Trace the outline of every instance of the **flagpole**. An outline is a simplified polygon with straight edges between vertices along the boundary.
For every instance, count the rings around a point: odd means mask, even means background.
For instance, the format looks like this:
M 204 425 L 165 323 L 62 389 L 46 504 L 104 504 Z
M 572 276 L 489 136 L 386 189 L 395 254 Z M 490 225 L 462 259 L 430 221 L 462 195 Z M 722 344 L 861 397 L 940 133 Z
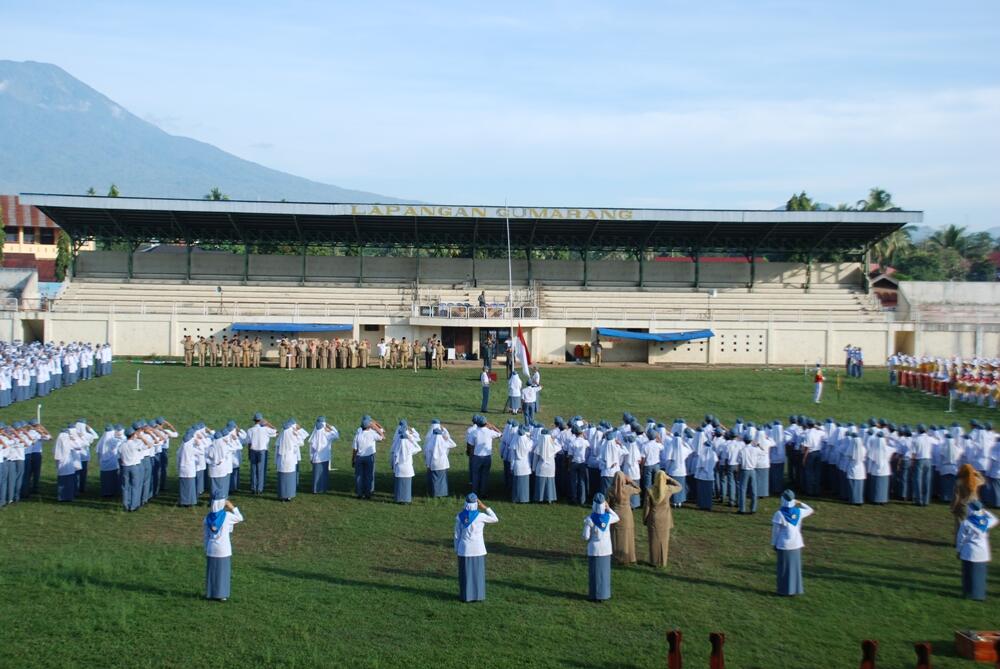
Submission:
M 510 311 L 510 320 L 509 339 L 512 353 L 514 350 L 514 328 L 512 276 L 512 266 L 508 202 L 505 196 L 504 204 L 506 231 L 507 243 L 508 277 L 508 308 Z

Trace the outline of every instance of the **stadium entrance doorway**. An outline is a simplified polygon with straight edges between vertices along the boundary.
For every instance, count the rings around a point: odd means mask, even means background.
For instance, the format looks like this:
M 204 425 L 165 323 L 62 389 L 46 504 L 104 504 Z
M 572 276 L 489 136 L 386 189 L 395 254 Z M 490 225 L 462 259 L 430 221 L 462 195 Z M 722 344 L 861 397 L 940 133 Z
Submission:
M 914 355 L 914 338 L 915 340 L 914 332 L 910 331 L 898 331 L 894 333 L 894 343 L 895 345 L 894 352 L 909 355 Z
M 442 327 L 441 334 L 441 338 L 445 348 L 454 348 L 455 352 L 456 358 L 461 359 L 470 355 L 473 349 L 472 344 L 473 340 L 471 327 Z
M 45 342 L 44 325 L 45 321 L 34 319 L 22 319 L 22 340 L 24 343 L 41 342 Z

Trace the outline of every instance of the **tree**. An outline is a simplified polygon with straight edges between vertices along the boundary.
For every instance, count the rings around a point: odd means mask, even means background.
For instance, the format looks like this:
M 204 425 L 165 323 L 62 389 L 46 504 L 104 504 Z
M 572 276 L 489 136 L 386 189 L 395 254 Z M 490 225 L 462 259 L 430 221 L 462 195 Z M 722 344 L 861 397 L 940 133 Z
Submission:
M 965 251 L 968 245 L 968 239 L 965 233 L 966 228 L 957 226 L 952 224 L 933 233 L 930 239 L 932 243 L 943 249 L 953 249 L 961 253 Z
M 816 209 L 816 203 L 807 195 L 805 191 L 800 192 L 802 193 L 792 195 L 788 201 L 786 202 L 785 209 L 789 211 L 811 211 Z
M 113 182 L 109 188 L 108 197 L 120 197 L 120 192 L 117 186 Z
M 55 262 L 55 276 L 58 282 L 64 281 L 72 261 L 72 250 L 70 240 L 68 234 L 64 231 L 60 230 L 57 246 L 57 254 Z
M 203 199 L 207 200 L 216 201 L 224 201 L 230 199 L 228 195 L 223 193 L 218 187 L 213 187 L 208 194 L 204 195 Z
M 89 187 L 91 188 L 88 188 L 85 194 L 88 196 L 96 196 L 96 191 L 93 187 Z
M 911 252 L 900 257 L 896 263 L 897 272 L 896 276 L 902 280 L 927 281 L 941 281 L 964 280 L 967 272 L 967 263 L 958 252 L 953 249 L 937 249 L 931 248 L 927 245 L 915 246 Z
M 878 187 L 870 189 L 867 199 L 859 200 L 857 204 L 856 209 L 863 211 L 898 211 L 899 209 L 892 201 L 891 193 Z
M 873 261 L 879 265 L 880 269 L 884 269 L 893 264 L 895 259 L 912 247 L 912 240 L 909 227 L 904 227 L 891 233 L 872 247 L 871 251 Z

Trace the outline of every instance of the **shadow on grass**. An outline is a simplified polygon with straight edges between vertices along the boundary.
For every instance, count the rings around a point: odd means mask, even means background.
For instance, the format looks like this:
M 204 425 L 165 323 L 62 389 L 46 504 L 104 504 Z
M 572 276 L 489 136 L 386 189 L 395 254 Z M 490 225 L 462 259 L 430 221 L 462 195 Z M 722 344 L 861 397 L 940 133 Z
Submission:
M 923 538 L 898 536 L 839 529 L 816 527 L 811 527 L 808 532 L 855 536 L 870 539 L 881 539 L 891 541 L 939 547 L 952 547 L 952 543 L 941 541 L 937 541 Z
M 342 586 L 351 588 L 384 590 L 391 592 L 404 592 L 433 599 L 448 601 L 457 600 L 457 584 L 454 593 L 446 593 L 440 590 L 416 588 L 395 583 L 384 583 L 349 579 L 322 573 L 318 573 L 266 566 L 254 567 L 261 571 L 293 579 L 310 580 L 331 585 Z M 420 575 L 442 579 L 446 577 L 427 574 L 419 574 L 414 571 L 414 575 Z
M 861 584 L 898 590 L 919 591 L 941 596 L 956 597 L 956 590 L 930 586 L 916 579 L 895 578 L 851 571 L 830 567 L 812 566 L 806 563 L 803 567 L 803 575 L 806 580 L 813 578 L 824 580 Z M 727 565 L 727 569 L 757 574 L 761 571 L 750 566 L 739 564 Z M 956 580 L 959 575 L 956 570 Z
M 109 590 L 182 599 L 200 600 L 204 598 L 204 593 L 190 590 L 175 590 L 142 584 L 114 581 L 90 575 L 82 572 L 75 571 L 63 573 L 62 577 L 67 582 L 75 586 L 91 586 Z
M 585 555 L 560 551 L 523 547 L 504 543 L 488 542 L 488 553 L 510 557 L 530 559 L 553 563 L 561 563 L 574 558 L 585 558 Z M 453 541 L 448 539 L 411 539 L 410 542 L 449 551 L 454 550 Z
M 526 592 L 566 600 L 586 600 L 586 595 L 580 592 L 559 590 L 542 587 L 535 585 L 518 583 L 511 581 L 490 578 L 487 572 L 487 584 Z M 390 575 L 452 581 L 453 577 L 433 573 L 393 568 L 380 568 L 376 571 Z

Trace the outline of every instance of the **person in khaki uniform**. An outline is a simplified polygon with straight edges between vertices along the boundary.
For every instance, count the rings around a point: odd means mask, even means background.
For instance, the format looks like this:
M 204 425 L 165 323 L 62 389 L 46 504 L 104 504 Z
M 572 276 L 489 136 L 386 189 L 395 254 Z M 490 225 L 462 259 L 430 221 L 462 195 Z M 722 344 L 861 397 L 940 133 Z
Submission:
M 248 337 L 243 339 L 241 347 L 241 352 L 244 368 L 249 368 L 251 363 L 252 351 L 252 345 L 250 340 Z
M 256 336 L 251 346 L 252 358 L 252 363 L 253 367 L 258 368 L 260 367 L 263 345 L 259 337 Z
M 230 355 L 232 366 L 237 368 L 241 366 L 241 354 L 240 339 L 237 334 L 230 342 Z
M 286 341 L 283 337 L 278 343 L 279 361 L 279 368 L 286 368 L 286 361 L 287 345 Z
M 185 335 L 182 341 L 182 343 L 184 354 L 185 367 L 191 367 L 193 363 L 193 356 L 195 347 L 195 343 L 192 339 L 190 335 Z
M 338 364 L 338 368 L 343 369 L 347 367 L 347 349 L 346 342 L 338 338 L 337 343 L 336 353 Z
M 331 369 L 335 369 L 337 366 L 337 344 L 336 340 L 331 342 L 330 340 L 327 353 L 328 355 L 328 367 Z
M 206 356 L 208 351 L 208 343 L 203 336 L 199 336 L 198 341 L 197 354 L 198 352 L 198 367 L 205 367 Z
M 297 353 L 298 369 L 306 369 L 308 364 L 308 348 L 306 340 L 299 340 L 297 347 Z
M 400 343 L 399 350 L 400 350 L 401 366 L 404 369 L 409 366 L 410 351 L 410 345 L 405 336 L 403 337 Z
M 358 344 L 357 340 L 352 339 L 351 341 L 350 352 L 351 368 L 358 368 L 359 366 L 360 360 Z
M 208 339 L 208 351 L 209 365 L 213 367 L 217 366 L 217 345 L 214 336 L 210 336 Z
M 593 350 L 594 355 L 596 363 L 596 366 L 600 367 L 602 363 L 603 351 L 603 346 L 599 338 L 598 338 L 595 343 Z
M 369 364 L 370 350 L 370 342 L 367 340 L 362 340 L 360 344 L 361 348 L 360 352 L 361 358 L 361 365 L 360 365 L 362 369 L 367 369 Z
M 228 336 L 223 336 L 222 340 L 219 344 L 219 356 L 221 367 L 228 367 L 230 360 L 229 341 Z
M 319 346 L 319 368 L 324 370 L 328 368 L 328 352 L 329 344 L 328 340 L 323 339 Z
M 415 339 L 411 345 L 411 362 L 413 371 L 416 372 L 418 368 L 420 359 L 421 350 L 421 346 L 419 340 Z
M 443 364 L 445 353 L 445 348 L 441 339 L 436 340 L 436 350 L 435 367 L 439 370 L 443 369 Z
M 397 367 L 399 358 L 399 346 L 394 337 L 389 342 L 389 369 L 394 369 Z

